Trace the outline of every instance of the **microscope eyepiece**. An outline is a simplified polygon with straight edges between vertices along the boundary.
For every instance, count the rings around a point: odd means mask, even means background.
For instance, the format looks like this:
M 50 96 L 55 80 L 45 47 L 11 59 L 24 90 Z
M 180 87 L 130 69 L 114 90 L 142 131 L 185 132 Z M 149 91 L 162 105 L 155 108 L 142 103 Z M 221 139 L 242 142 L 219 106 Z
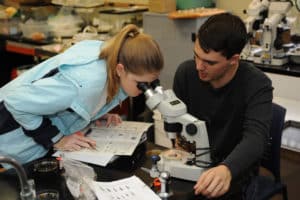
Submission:
M 154 89 L 158 86 L 160 86 L 160 82 L 159 79 L 155 79 L 157 80 L 152 81 L 150 84 L 153 89 Z
M 144 82 L 138 82 L 137 84 L 137 88 L 144 92 L 151 88 L 151 89 L 155 89 L 156 87 L 160 86 L 160 82 L 159 79 L 157 79 L 151 82 L 152 83 Z
M 144 92 L 149 89 L 149 84 L 146 82 L 138 82 L 137 84 L 137 88 Z

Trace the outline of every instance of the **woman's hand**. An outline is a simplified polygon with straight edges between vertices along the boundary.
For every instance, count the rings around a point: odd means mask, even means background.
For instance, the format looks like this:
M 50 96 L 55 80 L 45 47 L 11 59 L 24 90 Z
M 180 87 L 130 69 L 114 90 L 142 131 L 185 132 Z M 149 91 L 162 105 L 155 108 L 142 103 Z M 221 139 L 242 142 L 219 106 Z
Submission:
M 66 136 L 65 136 L 56 143 L 54 144 L 54 148 L 58 150 L 69 151 L 77 151 L 83 148 L 95 149 L 96 147 L 96 141 L 95 141 L 84 136 L 84 135 L 79 132 L 80 133 L 76 133 Z
M 103 120 L 105 120 L 105 126 L 116 125 L 120 124 L 121 122 L 122 124 L 122 120 L 121 117 L 117 114 L 112 114 L 108 113 L 106 114 L 100 118 L 101 119 L 96 120 L 95 124 L 100 127 L 101 126 L 103 126 Z

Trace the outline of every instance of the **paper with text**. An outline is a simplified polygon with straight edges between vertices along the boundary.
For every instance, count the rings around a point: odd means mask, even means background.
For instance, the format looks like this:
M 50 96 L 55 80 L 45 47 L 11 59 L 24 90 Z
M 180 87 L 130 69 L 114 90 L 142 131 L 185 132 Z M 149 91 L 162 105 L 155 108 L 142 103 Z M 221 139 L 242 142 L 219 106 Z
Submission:
M 88 137 L 96 141 L 96 149 L 84 149 L 74 152 L 58 151 L 52 155 L 57 157 L 64 153 L 65 157 L 81 161 L 98 165 L 102 166 L 106 166 L 109 162 L 115 158 L 115 156 L 121 155 L 130 156 L 134 151 L 138 144 L 146 139 L 145 133 L 149 128 L 152 124 L 150 123 L 139 122 L 127 121 L 123 121 L 120 125 L 116 126 L 104 127 L 106 126 L 101 127 L 91 126 L 91 133 L 86 137 Z
M 97 145 L 96 149 L 98 152 L 111 154 L 116 155 L 132 155 L 136 147 L 140 142 L 144 133 L 146 132 L 151 125 L 151 123 L 137 122 L 127 121 L 123 121 L 120 125 L 116 126 L 108 127 L 95 127 L 97 126 L 92 127 L 92 132 L 88 137 L 96 141 Z M 93 150 L 85 150 L 88 151 L 95 151 Z
M 142 180 L 135 176 L 130 176 L 132 177 L 122 179 L 120 180 L 109 182 L 100 182 L 92 181 L 91 186 L 96 195 L 99 200 L 160 200 L 159 196 L 154 193 Z

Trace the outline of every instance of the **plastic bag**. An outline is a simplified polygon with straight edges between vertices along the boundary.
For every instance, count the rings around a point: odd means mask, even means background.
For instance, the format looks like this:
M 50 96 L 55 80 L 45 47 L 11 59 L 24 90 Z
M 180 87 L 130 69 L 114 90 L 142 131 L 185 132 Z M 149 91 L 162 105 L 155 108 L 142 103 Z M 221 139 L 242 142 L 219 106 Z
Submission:
M 96 174 L 93 168 L 81 162 L 74 160 L 66 158 L 62 155 L 61 166 L 62 167 L 63 167 L 65 171 L 64 175 L 66 182 L 66 184 L 70 192 L 75 199 L 82 200 L 92 200 L 96 199 L 96 197 L 91 187 L 90 186 L 92 181 L 96 180 Z

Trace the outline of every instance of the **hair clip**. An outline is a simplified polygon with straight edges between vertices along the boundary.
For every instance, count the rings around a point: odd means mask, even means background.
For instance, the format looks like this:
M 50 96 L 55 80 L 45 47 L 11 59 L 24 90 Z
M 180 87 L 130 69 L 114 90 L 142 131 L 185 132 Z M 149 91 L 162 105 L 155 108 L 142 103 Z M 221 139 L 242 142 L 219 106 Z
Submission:
M 140 33 L 137 31 L 133 31 L 128 33 L 128 37 L 132 37 L 132 38 L 136 36 L 136 35 Z

